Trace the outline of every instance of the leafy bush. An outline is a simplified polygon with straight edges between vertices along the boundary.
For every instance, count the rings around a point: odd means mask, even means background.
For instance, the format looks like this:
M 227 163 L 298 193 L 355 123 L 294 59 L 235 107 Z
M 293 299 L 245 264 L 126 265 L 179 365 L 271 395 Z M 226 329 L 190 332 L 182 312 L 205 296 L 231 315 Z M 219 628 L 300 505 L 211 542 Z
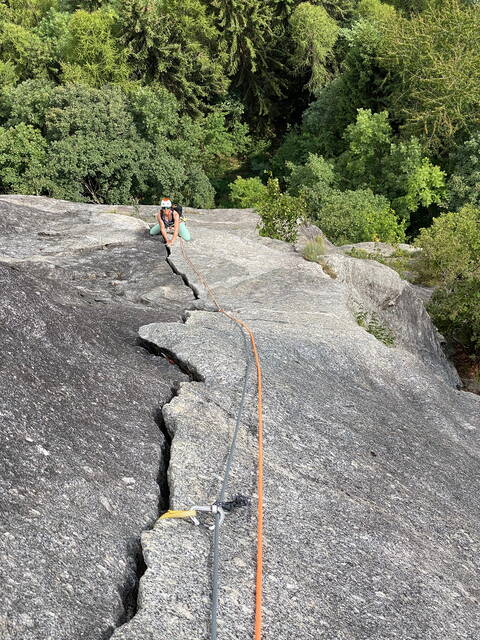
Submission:
M 29 125 L 21 123 L 8 129 L 0 127 L 0 191 L 5 192 L 30 193 L 39 194 L 48 186 L 49 182 L 48 178 L 45 174 L 45 167 L 47 143 L 38 131 Z
M 260 235 L 278 239 L 288 242 L 295 242 L 297 235 L 297 228 L 298 220 L 304 218 L 306 213 L 304 203 L 301 198 L 292 196 L 281 192 L 278 179 L 270 178 L 267 184 L 267 191 L 261 202 L 257 204 L 256 209 L 261 219 L 259 226 L 259 231 Z
M 466 206 L 456 213 L 446 213 L 434 220 L 431 228 L 422 230 L 416 242 L 423 250 L 421 267 L 424 277 L 439 286 L 430 303 L 429 310 L 437 326 L 449 337 L 461 343 L 466 349 L 480 353 L 480 209 L 471 206 Z
M 258 177 L 244 179 L 243 177 L 238 176 L 234 182 L 230 186 L 230 200 L 235 207 L 247 208 L 254 207 L 262 201 L 268 195 L 268 189 L 266 185 L 264 185 Z
M 306 202 L 307 210 L 315 223 L 320 227 L 327 237 L 337 244 L 355 243 L 367 241 L 400 242 L 404 240 L 404 229 L 398 222 L 387 200 L 382 196 L 375 195 L 370 189 L 350 191 L 333 190 L 317 198 L 314 187 L 309 191 L 301 192 Z
M 304 165 L 296 165 L 292 163 L 286 164 L 290 174 L 287 178 L 288 192 L 292 195 L 296 196 L 304 194 L 311 198 L 314 191 L 317 195 L 329 193 L 331 189 L 337 186 L 337 178 L 334 172 L 333 164 L 327 161 L 321 156 L 309 154 L 307 161 Z
M 452 156 L 453 170 L 448 184 L 449 192 L 449 204 L 453 209 L 457 209 L 468 203 L 480 207 L 480 132 L 478 132 L 457 149 L 456 153 Z
M 474 278 L 459 281 L 448 287 L 443 287 L 434 292 L 428 309 L 438 329 L 451 339 L 459 343 L 470 352 L 480 355 L 480 279 Z
M 413 282 L 417 282 L 417 263 L 419 259 L 417 253 L 410 253 L 397 248 L 391 256 L 385 256 L 378 252 L 371 253 L 367 251 L 354 247 L 345 254 L 360 259 L 374 260 L 389 267 L 398 273 L 401 278 Z
M 480 210 L 470 205 L 462 208 L 459 212 L 443 214 L 434 220 L 430 228 L 421 230 L 415 244 L 423 249 L 421 262 L 422 266 L 422 274 L 425 280 L 439 285 L 450 285 L 459 279 L 480 278 Z
M 410 214 L 420 207 L 427 207 L 433 203 L 440 205 L 445 195 L 445 174 L 440 168 L 434 165 L 424 155 L 418 140 L 411 138 L 404 142 L 394 143 L 392 128 L 388 120 L 388 112 L 372 113 L 371 110 L 359 109 L 356 121 L 346 128 L 344 136 L 349 148 L 337 159 L 336 168 L 341 177 L 343 186 L 350 188 L 370 188 L 376 193 L 382 194 L 390 200 L 392 207 L 400 218 L 408 223 Z

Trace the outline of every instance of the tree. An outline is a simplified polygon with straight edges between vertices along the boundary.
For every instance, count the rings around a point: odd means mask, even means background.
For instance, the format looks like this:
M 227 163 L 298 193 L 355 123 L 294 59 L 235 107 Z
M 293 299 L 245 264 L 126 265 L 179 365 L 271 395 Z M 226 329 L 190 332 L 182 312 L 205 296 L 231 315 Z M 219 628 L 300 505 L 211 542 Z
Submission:
M 60 44 L 61 65 L 63 73 L 63 79 L 65 83 L 74 82 L 87 84 L 91 86 L 98 87 L 110 82 L 123 82 L 128 79 L 130 71 L 126 61 L 125 52 L 121 50 L 114 38 L 112 32 L 114 21 L 114 15 L 111 11 L 99 10 L 89 13 L 83 10 L 79 10 L 72 14 L 63 40 Z
M 27 28 L 12 22 L 4 22 L 0 24 L 0 61 L 7 64 L 8 67 L 19 80 L 42 76 L 47 77 L 48 47 L 35 32 Z
M 376 195 L 369 189 L 339 191 L 334 189 L 319 200 L 306 198 L 307 209 L 315 222 L 332 241 L 338 244 L 352 243 L 368 241 L 380 241 L 393 243 L 400 242 L 404 239 L 403 227 L 398 222 L 388 200 L 380 195 Z M 315 196 L 315 190 L 311 189 L 311 194 Z M 315 208 L 319 201 L 321 207 Z
M 423 278 L 431 281 L 438 285 L 429 305 L 429 310 L 438 328 L 447 336 L 460 344 L 469 352 L 480 354 L 480 209 L 469 205 L 454 213 L 450 212 L 443 214 L 434 220 L 431 228 L 422 230 L 416 242 L 423 250 L 421 269 Z
M 29 125 L 21 123 L 11 128 L 0 128 L 0 190 L 5 193 L 29 193 L 40 194 L 51 184 L 45 171 L 45 165 L 47 144 L 39 132 Z
M 116 30 L 137 80 L 146 83 L 158 82 L 175 95 L 181 105 L 191 113 L 196 114 L 208 110 L 208 105 L 225 95 L 228 85 L 225 70 L 226 57 L 223 40 L 206 11 L 205 5 L 199 0 L 121 0 L 116 5 L 118 15 Z
M 344 134 L 344 138 L 347 143 L 347 149 L 339 158 L 337 162 L 337 169 L 343 177 L 344 185 L 350 188 L 372 188 L 375 192 L 381 189 L 382 180 L 381 171 L 384 158 L 388 155 L 392 139 L 392 130 L 388 118 L 388 112 L 374 113 L 368 109 L 358 109 L 356 121 L 347 127 Z
M 446 155 L 467 133 L 480 126 L 480 63 L 478 53 L 480 46 L 480 12 L 477 7 L 464 5 L 460 0 L 444 0 L 439 4 L 431 3 L 426 10 L 409 19 L 398 17 L 385 25 L 384 47 L 380 58 L 393 74 L 392 94 L 389 100 L 391 114 L 401 122 L 404 134 L 418 136 L 433 152 Z
M 394 142 L 392 129 L 388 119 L 388 111 L 374 114 L 369 110 L 360 109 L 355 123 L 348 126 L 344 135 L 348 145 L 347 149 L 339 158 L 336 166 L 342 178 L 342 186 L 350 188 L 370 188 L 375 192 L 386 196 L 390 201 L 397 214 L 404 222 L 408 223 L 410 215 L 420 207 L 429 207 L 432 203 L 441 204 L 445 196 L 445 174 L 439 167 L 434 165 L 423 153 L 421 146 L 415 138 L 402 142 Z
M 281 15 L 276 14 L 274 5 L 266 0 L 211 0 L 210 6 L 220 32 L 224 34 L 226 41 L 228 58 L 227 71 L 232 80 L 232 86 L 237 90 L 251 117 L 260 118 L 270 115 L 275 102 L 282 97 L 285 81 L 283 77 L 286 71 L 284 64 L 285 55 L 282 46 L 282 39 L 285 33 Z
M 331 54 L 339 33 L 339 27 L 322 6 L 315 6 L 308 2 L 302 2 L 296 7 L 290 18 L 291 33 L 294 44 L 294 50 L 292 54 L 292 62 L 298 72 L 309 68 L 311 75 L 308 85 L 313 94 L 324 85 L 329 75 L 326 64 L 328 58 Z
M 28 29 L 34 28 L 43 17 L 52 9 L 57 9 L 59 5 L 59 0 L 8 0 L 2 8 L 2 12 L 1 16 L 4 20 L 12 22 Z
M 448 184 L 449 192 L 449 201 L 450 205 L 453 209 L 457 209 L 466 204 L 470 203 L 480 208 L 480 133 L 476 133 L 468 140 L 461 145 L 452 156 L 453 170 Z

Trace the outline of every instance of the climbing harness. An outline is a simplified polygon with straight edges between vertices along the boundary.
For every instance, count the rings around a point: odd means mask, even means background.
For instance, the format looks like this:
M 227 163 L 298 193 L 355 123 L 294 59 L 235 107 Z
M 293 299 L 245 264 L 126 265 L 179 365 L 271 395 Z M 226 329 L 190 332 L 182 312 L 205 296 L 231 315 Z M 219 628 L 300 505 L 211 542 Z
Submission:
M 253 332 L 247 324 L 235 316 L 222 309 L 205 279 L 195 266 L 188 256 L 182 238 L 180 244 L 183 256 L 186 261 L 202 283 L 218 312 L 223 314 L 237 325 L 242 334 L 246 360 L 241 397 L 236 417 L 235 426 L 230 444 L 221 486 L 215 504 L 205 506 L 193 506 L 186 510 L 171 510 L 162 515 L 159 519 L 180 518 L 190 518 L 196 526 L 200 525 L 198 513 L 207 513 L 213 515 L 213 525 L 204 525 L 213 531 L 212 601 L 210 634 L 211 640 L 216 640 L 217 636 L 219 593 L 220 530 L 226 515 L 238 507 L 243 507 L 249 505 L 249 499 L 244 496 L 237 496 L 229 502 L 225 502 L 225 497 L 246 399 L 247 387 L 251 364 L 250 352 L 252 352 L 257 374 L 258 463 L 257 480 L 258 501 L 257 506 L 257 559 L 255 589 L 255 611 L 254 640 L 261 640 L 262 626 L 263 570 L 263 397 L 261 365 Z M 247 335 L 250 340 L 250 349 L 248 346 Z

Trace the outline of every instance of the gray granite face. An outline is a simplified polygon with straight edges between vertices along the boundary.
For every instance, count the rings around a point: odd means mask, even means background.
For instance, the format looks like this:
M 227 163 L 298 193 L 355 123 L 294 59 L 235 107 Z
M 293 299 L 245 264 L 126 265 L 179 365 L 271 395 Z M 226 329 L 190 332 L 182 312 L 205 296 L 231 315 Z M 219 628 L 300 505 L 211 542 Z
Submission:
M 133 218 L 96 213 L 95 208 L 35 198 L 0 198 L 0 516 L 0 640 L 103 640 L 134 613 L 137 581 L 143 562 L 139 541 L 140 533 L 154 521 L 168 496 L 164 476 L 168 448 L 160 409 L 172 396 L 172 388 L 187 377 L 164 359 L 156 357 L 137 344 L 137 330 L 142 324 L 161 321 L 181 322 L 181 313 L 194 296 L 166 264 L 164 246 L 148 237 L 145 224 Z
M 289 245 L 255 236 L 256 216 L 245 211 L 216 211 L 189 220 L 194 240 L 186 246 L 189 256 L 206 277 L 223 307 L 238 314 L 254 329 L 263 365 L 265 412 L 265 517 L 264 638 L 270 640 L 304 639 L 353 640 L 472 640 L 480 634 L 479 522 L 480 398 L 457 389 L 458 377 L 444 357 L 433 328 L 413 288 L 385 266 L 334 254 L 325 259 L 337 278 L 330 278 L 319 265 L 304 262 Z M 196 381 L 183 383 L 175 398 L 162 409 L 165 423 L 173 437 L 169 470 L 170 505 L 174 510 L 215 501 L 238 401 L 244 366 L 242 340 L 237 327 L 223 315 L 211 311 L 204 286 L 176 246 L 168 260 L 198 294 L 197 309 L 189 312 L 185 324 L 151 323 L 140 328 L 141 339 L 169 352 Z M 147 569 L 140 586 L 138 611 L 131 621 L 114 632 L 114 640 L 207 639 L 210 607 L 211 533 L 184 520 L 160 520 L 141 538 Z M 252 497 L 252 507 L 235 511 L 223 525 L 219 638 L 252 638 L 256 474 L 255 376 L 250 374 L 247 406 L 227 497 L 240 493 Z M 395 347 L 388 347 L 358 325 L 354 315 L 359 308 L 378 315 L 395 335 Z
M 0 197 L 1 433 L 0 640 L 143 640 L 208 638 L 211 597 L 211 531 L 184 520 L 155 520 L 160 509 L 213 503 L 217 495 L 239 399 L 245 363 L 239 327 L 213 309 L 203 285 L 176 245 L 166 264 L 161 242 L 148 236 L 144 220 L 151 220 L 154 209 L 84 205 L 31 197 Z M 458 390 L 458 377 L 443 355 L 436 334 L 413 288 L 382 264 L 345 257 L 329 244 L 325 261 L 333 278 L 319 265 L 305 262 L 292 246 L 256 235 L 256 216 L 247 210 L 187 212 L 192 239 L 187 253 L 204 274 L 224 308 L 237 314 L 254 329 L 264 371 L 265 431 L 265 515 L 264 640 L 316 639 L 329 640 L 473 640 L 479 636 L 479 397 Z M 227 496 L 248 495 L 253 503 L 228 515 L 222 529 L 219 639 L 252 638 L 257 442 L 255 376 L 250 372 L 246 408 Z M 387 347 L 357 324 L 355 313 L 373 313 L 395 336 L 395 347 Z M 143 561 L 147 564 L 135 606 L 135 583 Z M 187 375 L 155 353 L 166 353 Z M 306 229 L 305 242 L 317 231 Z

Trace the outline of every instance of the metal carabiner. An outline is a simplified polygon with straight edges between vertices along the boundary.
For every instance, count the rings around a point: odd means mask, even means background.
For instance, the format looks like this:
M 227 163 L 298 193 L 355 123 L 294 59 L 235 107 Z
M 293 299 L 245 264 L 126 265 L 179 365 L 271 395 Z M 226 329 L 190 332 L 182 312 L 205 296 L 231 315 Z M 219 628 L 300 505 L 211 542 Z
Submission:
M 225 511 L 222 506 L 215 504 L 204 506 L 192 506 L 189 510 L 200 512 L 210 513 L 214 515 L 220 514 L 219 525 L 222 525 L 225 518 Z M 191 516 L 192 522 L 197 526 L 201 525 L 199 519 L 194 516 Z M 203 525 L 210 530 L 214 530 L 215 526 L 214 524 L 212 525 Z

